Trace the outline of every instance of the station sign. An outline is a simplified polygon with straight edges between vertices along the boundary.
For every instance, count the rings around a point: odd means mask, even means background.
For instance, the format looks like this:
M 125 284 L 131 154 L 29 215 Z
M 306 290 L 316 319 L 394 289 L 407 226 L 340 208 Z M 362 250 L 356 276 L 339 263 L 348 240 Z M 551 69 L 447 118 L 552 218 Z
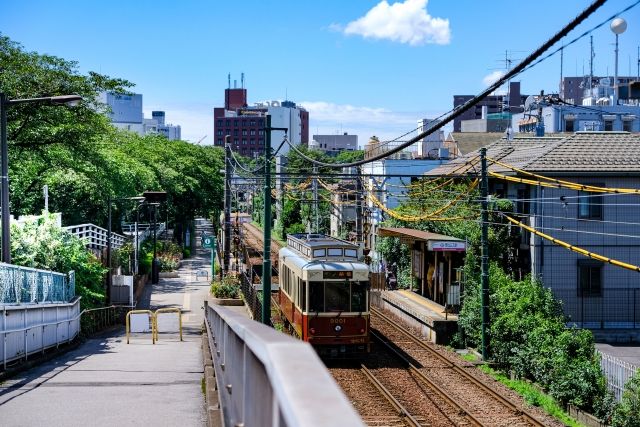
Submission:
M 428 251 L 466 251 L 466 242 L 460 241 L 428 241 Z
M 203 236 L 201 241 L 202 245 L 203 248 L 208 249 L 212 249 L 214 246 L 214 240 L 213 236 Z

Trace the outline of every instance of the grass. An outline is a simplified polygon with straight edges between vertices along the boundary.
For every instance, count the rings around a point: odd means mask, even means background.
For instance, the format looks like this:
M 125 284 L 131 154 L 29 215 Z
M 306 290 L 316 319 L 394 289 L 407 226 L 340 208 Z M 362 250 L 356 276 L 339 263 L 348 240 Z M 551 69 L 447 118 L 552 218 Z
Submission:
M 527 404 L 540 407 L 546 412 L 568 426 L 573 427 L 582 427 L 583 425 L 579 423 L 568 415 L 562 407 L 550 396 L 542 392 L 533 384 L 529 382 L 520 380 L 512 380 L 501 372 L 497 371 L 486 365 L 480 365 L 480 369 L 495 379 L 523 396 Z M 470 353 L 462 356 L 466 360 L 471 361 L 475 361 L 476 357 Z

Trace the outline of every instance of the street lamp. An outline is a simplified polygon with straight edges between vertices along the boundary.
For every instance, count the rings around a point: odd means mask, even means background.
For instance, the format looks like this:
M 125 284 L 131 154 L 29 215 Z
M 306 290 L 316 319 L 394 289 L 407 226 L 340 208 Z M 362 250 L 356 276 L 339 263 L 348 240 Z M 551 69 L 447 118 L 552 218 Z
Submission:
M 112 237 L 112 205 L 114 201 L 128 200 L 135 201 L 141 201 L 146 199 L 142 196 L 124 197 L 112 199 L 110 194 L 109 196 L 108 203 L 108 217 L 107 240 L 107 264 L 108 268 L 107 277 L 107 283 L 106 296 L 107 304 L 111 303 L 110 302 L 112 278 L 112 264 L 111 259 Z M 137 241 L 137 235 L 136 238 Z
M 10 240 L 10 220 L 9 197 L 8 162 L 7 121 L 7 108 L 12 105 L 26 103 L 38 103 L 56 105 L 76 106 L 83 98 L 77 95 L 69 95 L 23 99 L 16 99 L 10 100 L 5 93 L 0 93 L 0 147 L 1 165 L 0 170 L 2 190 L 0 196 L 1 209 L 0 212 L 1 216 L 2 248 L 2 261 L 6 263 L 11 263 Z
M 153 219 L 154 237 L 153 246 L 154 254 L 153 252 L 152 271 L 152 284 L 156 284 L 159 282 L 159 278 L 158 263 L 156 258 L 157 254 L 156 246 L 157 234 L 157 207 L 162 202 L 166 201 L 167 197 L 167 193 L 163 191 L 145 191 L 143 195 L 145 199 L 149 204 L 149 205 L 154 206 L 154 215 Z
M 614 85 L 613 106 L 618 104 L 619 89 L 618 80 L 618 36 L 626 31 L 627 27 L 626 21 L 622 18 L 616 18 L 611 21 L 610 27 L 611 31 L 615 34 L 616 41 L 615 42 L 615 66 Z

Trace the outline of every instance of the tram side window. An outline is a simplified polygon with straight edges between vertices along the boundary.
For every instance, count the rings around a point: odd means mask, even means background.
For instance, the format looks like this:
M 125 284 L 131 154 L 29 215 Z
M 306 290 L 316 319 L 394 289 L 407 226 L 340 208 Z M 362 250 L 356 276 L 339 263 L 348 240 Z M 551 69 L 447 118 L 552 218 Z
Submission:
M 324 311 L 324 286 L 323 282 L 309 282 L 309 312 L 319 312 Z
M 306 303 L 306 293 L 307 291 L 306 286 L 306 282 L 302 281 L 299 277 L 298 279 L 298 283 L 299 282 L 302 289 L 301 298 L 302 299 L 300 307 L 301 307 L 302 311 L 306 311 L 307 308 Z
M 351 310 L 353 312 L 360 312 L 367 311 L 366 302 L 366 291 L 368 286 L 368 282 L 352 282 Z
M 326 311 L 349 311 L 349 282 L 325 282 L 325 297 Z

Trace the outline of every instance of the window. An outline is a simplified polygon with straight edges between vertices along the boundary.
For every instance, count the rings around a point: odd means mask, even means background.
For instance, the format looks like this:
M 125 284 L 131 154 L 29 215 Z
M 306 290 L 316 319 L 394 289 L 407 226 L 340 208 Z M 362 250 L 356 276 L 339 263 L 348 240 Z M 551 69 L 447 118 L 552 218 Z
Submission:
M 254 126 L 256 125 L 256 121 L 254 120 L 250 120 L 250 126 Z
M 218 131 L 217 129 L 217 134 L 218 136 L 222 136 L 223 135 L 223 131 L 219 129 Z
M 588 297 L 597 297 L 602 296 L 602 268 L 603 264 L 600 262 L 592 260 L 578 260 L 578 288 L 579 296 Z
M 247 121 L 246 120 L 242 120 L 242 126 L 245 127 L 247 123 Z
M 351 312 L 360 312 L 367 311 L 366 302 L 366 291 L 369 286 L 369 282 L 352 282 L 351 286 L 352 290 L 351 303 Z
M 357 258 L 357 251 L 354 249 L 345 249 L 345 256 L 348 257 Z
M 242 130 L 242 135 L 245 136 L 247 135 L 247 130 L 245 129 Z
M 613 121 L 611 120 L 604 120 L 604 131 L 613 131 Z
M 565 120 L 565 132 L 574 132 L 575 130 L 574 124 L 574 120 Z
M 225 125 L 226 123 L 227 128 L 228 127 L 231 125 L 231 121 L 228 119 L 227 119 Z
M 350 287 L 349 282 L 325 282 L 325 299 L 326 311 L 331 312 L 349 311 L 350 307 L 349 295 Z
M 313 252 L 313 256 L 316 257 L 321 257 L 325 256 L 325 249 L 314 249 Z
M 235 135 L 233 136 L 238 136 L 239 134 L 239 133 L 238 129 L 234 129 L 233 134 Z
M 219 120 L 221 119 L 217 120 L 217 126 L 219 127 L 223 126 L 223 120 Z
M 324 311 L 324 286 L 323 282 L 309 282 L 309 311 L 317 312 Z
M 262 136 L 264 133 L 264 132 L 261 128 L 258 132 L 258 135 Z
M 250 139 L 250 145 L 255 145 L 255 139 Z
M 578 199 L 578 219 L 596 219 L 603 220 L 603 197 L 596 193 L 584 192 L 580 192 L 580 195 Z M 596 186 L 603 187 L 605 184 L 590 184 Z
M 342 256 L 342 249 L 338 248 L 329 248 L 328 251 L 328 256 Z
M 623 131 L 628 132 L 632 132 L 632 126 L 633 122 L 629 120 L 625 120 L 624 122 L 623 120 Z
M 218 139 L 217 141 L 217 145 L 223 145 L 223 141 L 222 139 Z
M 246 139 L 242 139 L 242 143 L 243 145 L 247 145 L 247 140 Z
M 238 125 L 238 120 L 234 120 L 234 127 L 237 127 Z
M 253 129 L 250 130 L 250 135 L 253 136 L 255 136 L 255 130 Z

